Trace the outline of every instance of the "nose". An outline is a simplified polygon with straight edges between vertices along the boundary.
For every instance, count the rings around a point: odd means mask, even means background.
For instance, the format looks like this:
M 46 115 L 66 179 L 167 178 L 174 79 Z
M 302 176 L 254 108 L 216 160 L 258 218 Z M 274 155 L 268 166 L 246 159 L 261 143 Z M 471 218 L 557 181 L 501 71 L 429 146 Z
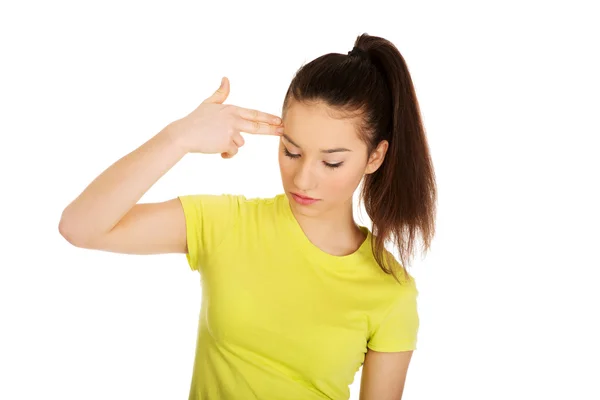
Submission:
M 310 163 L 298 163 L 300 164 L 295 172 L 293 181 L 295 186 L 300 190 L 305 193 L 310 193 L 311 190 L 315 189 L 316 185 L 316 178 L 312 170 Z

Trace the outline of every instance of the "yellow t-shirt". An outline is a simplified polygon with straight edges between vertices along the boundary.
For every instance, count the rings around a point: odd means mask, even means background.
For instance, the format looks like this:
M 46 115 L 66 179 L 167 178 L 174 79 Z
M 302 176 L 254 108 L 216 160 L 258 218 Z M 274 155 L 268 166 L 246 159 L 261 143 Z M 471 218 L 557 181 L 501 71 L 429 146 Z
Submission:
M 187 260 L 192 270 L 198 270 L 201 276 L 202 298 L 195 357 L 189 400 L 249 399 L 280 399 L 348 399 L 350 385 L 363 362 L 368 348 L 383 352 L 416 350 L 418 326 L 417 299 L 418 293 L 413 276 L 402 285 L 382 271 L 373 258 L 370 245 L 372 234 L 365 226 L 360 227 L 368 236 L 357 251 L 347 256 L 333 256 L 321 250 L 308 239 L 292 213 L 287 196 L 283 194 L 270 198 L 247 198 L 241 195 L 192 195 L 179 197 L 185 213 L 188 247 Z

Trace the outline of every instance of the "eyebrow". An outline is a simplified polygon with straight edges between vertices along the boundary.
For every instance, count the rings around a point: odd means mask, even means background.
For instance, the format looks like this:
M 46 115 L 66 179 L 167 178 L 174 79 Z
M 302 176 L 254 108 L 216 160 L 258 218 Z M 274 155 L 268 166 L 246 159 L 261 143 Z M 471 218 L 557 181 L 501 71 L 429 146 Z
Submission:
M 327 153 L 344 152 L 351 152 L 352 150 L 345 148 L 335 148 L 331 149 L 325 149 L 320 150 L 322 154 L 323 153 Z M 301 147 L 294 142 L 288 135 L 284 133 L 282 136 L 283 137 L 289 142 L 296 147 L 301 149 Z

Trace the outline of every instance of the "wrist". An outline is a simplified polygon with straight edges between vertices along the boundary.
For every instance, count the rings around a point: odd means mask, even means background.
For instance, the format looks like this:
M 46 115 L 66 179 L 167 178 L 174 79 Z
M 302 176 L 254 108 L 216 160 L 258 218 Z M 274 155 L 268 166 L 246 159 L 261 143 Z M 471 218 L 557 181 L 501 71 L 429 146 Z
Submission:
M 174 121 L 165 127 L 165 128 L 158 134 L 166 139 L 172 147 L 176 149 L 184 155 L 188 153 L 189 151 L 184 141 L 183 135 L 181 134 L 181 130 L 177 129 L 176 122 L 178 121 Z

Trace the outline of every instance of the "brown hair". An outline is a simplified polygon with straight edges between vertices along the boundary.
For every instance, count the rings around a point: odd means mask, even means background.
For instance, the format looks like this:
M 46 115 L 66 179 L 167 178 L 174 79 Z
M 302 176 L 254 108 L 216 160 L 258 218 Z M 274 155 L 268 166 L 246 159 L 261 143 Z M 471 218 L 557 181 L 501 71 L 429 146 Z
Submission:
M 357 50 L 349 54 L 330 53 L 323 55 L 304 65 L 298 70 L 290 84 L 283 103 L 282 116 L 293 101 L 304 103 L 323 102 L 336 111 L 336 118 L 360 117 L 359 136 L 367 146 L 367 153 L 369 157 L 382 140 L 387 140 L 389 145 L 385 158 L 378 170 L 365 176 L 360 198 L 373 224 L 373 235 L 372 250 L 375 259 L 384 272 L 391 274 L 399 281 L 394 268 L 387 263 L 396 261 L 385 248 L 385 244 L 389 239 L 398 248 L 402 270 L 406 275 L 406 268 L 413 253 L 417 230 L 422 234 L 424 252 L 428 250 L 435 233 L 435 221 L 437 194 L 435 175 L 414 87 L 406 64 L 398 49 L 389 40 L 364 33 L 358 36 L 354 44 Z

